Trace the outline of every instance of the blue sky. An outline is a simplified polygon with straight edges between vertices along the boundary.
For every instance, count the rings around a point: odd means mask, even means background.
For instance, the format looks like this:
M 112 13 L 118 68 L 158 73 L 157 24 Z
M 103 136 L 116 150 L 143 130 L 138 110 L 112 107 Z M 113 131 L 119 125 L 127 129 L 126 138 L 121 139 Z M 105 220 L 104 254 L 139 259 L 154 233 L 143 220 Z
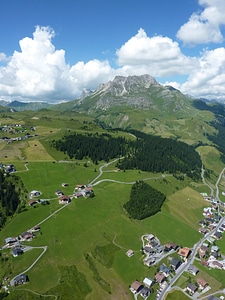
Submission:
M 182 91 L 195 97 L 203 97 L 220 101 L 225 103 L 225 0 L 157 0 L 116 0 L 112 1 L 102 0 L 66 0 L 62 1 L 48 0 L 8 0 L 1 4 L 0 33 L 0 99 L 10 101 L 14 100 L 25 101 L 45 101 L 53 103 L 72 100 L 78 98 L 85 89 L 97 89 L 99 84 L 112 80 L 117 74 L 122 76 L 149 74 L 156 78 L 161 84 L 170 84 Z

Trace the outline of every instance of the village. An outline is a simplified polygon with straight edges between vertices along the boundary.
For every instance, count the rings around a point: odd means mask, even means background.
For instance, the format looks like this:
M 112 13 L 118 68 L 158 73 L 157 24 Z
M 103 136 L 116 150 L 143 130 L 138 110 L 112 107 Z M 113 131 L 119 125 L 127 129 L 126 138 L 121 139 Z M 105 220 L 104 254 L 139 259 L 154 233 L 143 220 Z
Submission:
M 73 198 L 78 198 L 83 197 L 85 198 L 90 197 L 94 197 L 94 193 L 92 187 L 88 185 L 77 185 L 74 189 L 74 193 L 71 195 L 65 195 L 62 190 L 56 190 L 55 194 L 58 200 L 58 204 L 64 205 L 49 216 L 45 219 L 40 222 L 36 225 L 28 229 L 17 236 L 11 237 L 6 237 L 5 242 L 0 249 L 0 250 L 9 249 L 11 250 L 11 255 L 15 258 L 21 255 L 23 255 L 28 251 L 34 248 L 43 248 L 43 251 L 39 257 L 35 261 L 26 271 L 28 271 L 41 257 L 47 249 L 47 246 L 40 247 L 36 247 L 28 246 L 27 242 L 29 242 L 38 237 L 38 233 L 40 233 L 41 228 L 41 224 L 59 211 L 64 207 L 70 203 Z M 6 277 L 3 282 L 3 287 L 8 293 L 10 286 L 15 286 L 23 284 L 29 282 L 29 278 L 25 271 L 12 278 Z M 42 195 L 41 191 L 34 190 L 29 193 L 29 199 L 27 205 L 30 206 L 45 205 L 50 203 L 48 202 L 56 199 L 54 198 L 48 200 L 38 198 Z M 62 183 L 62 187 L 68 187 L 68 183 Z M 7 166 L 4 166 L 6 170 L 7 170 Z
M 157 265 L 157 271 L 153 278 L 146 276 L 142 281 L 134 280 L 130 286 L 130 291 L 134 294 L 135 300 L 140 295 L 143 299 L 147 299 L 156 290 L 156 300 L 160 298 L 161 293 L 177 275 L 184 271 L 192 275 L 192 278 L 198 277 L 187 282 L 186 285 L 181 291 L 194 299 L 198 299 L 211 289 L 210 284 L 201 275 L 201 271 L 194 264 L 194 260 L 200 261 L 198 262 L 209 270 L 214 269 L 225 270 L 225 256 L 221 253 L 219 248 L 216 244 L 217 241 L 221 239 L 225 230 L 224 203 L 220 201 L 216 201 L 214 197 L 209 196 L 205 193 L 201 193 L 202 196 L 210 205 L 203 209 L 203 219 L 199 221 L 200 228 L 198 230 L 203 236 L 203 238 L 196 249 L 192 249 L 187 247 L 183 247 L 173 242 L 162 245 L 159 239 L 151 233 L 142 236 L 142 246 L 141 250 L 144 256 L 143 264 L 149 267 Z M 224 300 L 223 296 L 218 298 L 212 295 L 203 299 L 214 300 Z M 126 253 L 127 257 L 131 257 L 135 254 L 130 248 Z M 162 259 L 164 263 L 159 264 Z

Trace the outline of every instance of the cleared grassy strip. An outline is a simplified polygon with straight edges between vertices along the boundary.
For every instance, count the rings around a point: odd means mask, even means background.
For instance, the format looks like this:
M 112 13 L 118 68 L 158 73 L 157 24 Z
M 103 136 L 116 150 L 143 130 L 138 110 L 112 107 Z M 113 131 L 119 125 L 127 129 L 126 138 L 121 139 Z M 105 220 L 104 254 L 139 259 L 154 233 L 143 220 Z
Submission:
M 168 208 L 170 213 L 177 218 L 178 218 L 183 221 L 192 228 L 197 230 L 199 227 L 198 222 L 202 217 L 203 208 L 207 206 L 207 203 L 202 197 L 199 193 L 189 187 L 187 187 L 169 196 L 167 204 L 168 204 Z
M 42 145 L 38 140 L 30 140 L 27 142 L 27 146 L 24 150 L 23 148 L 23 156 L 25 160 L 32 161 L 40 161 L 38 160 L 45 161 L 53 161 L 54 159 L 48 153 Z

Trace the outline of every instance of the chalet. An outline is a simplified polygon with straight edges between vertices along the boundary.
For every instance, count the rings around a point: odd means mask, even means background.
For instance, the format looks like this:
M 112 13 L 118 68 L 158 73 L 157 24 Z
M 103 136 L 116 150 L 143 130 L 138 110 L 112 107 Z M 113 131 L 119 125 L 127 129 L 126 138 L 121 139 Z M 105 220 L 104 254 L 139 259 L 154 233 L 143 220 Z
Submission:
M 167 243 L 165 246 L 164 250 L 166 251 L 177 250 L 178 246 L 177 244 L 173 243 Z
M 173 258 L 170 263 L 170 264 L 173 269 L 173 270 L 177 270 L 181 264 L 181 261 L 177 258 Z
M 18 241 L 17 238 L 9 237 L 5 239 L 5 244 L 9 246 L 14 244 Z
M 202 260 L 200 261 L 201 265 L 202 265 L 206 267 L 209 267 L 209 265 L 207 261 Z
M 210 251 L 210 248 L 206 246 L 202 245 L 201 246 L 198 251 L 199 255 L 200 258 L 204 258 L 204 257 L 209 255 Z
M 54 193 L 59 197 L 60 197 L 65 194 L 60 190 L 58 190 Z
M 215 261 L 211 261 L 213 262 L 209 265 L 214 268 L 221 269 L 223 268 L 223 264 L 216 260 Z
M 29 279 L 27 275 L 25 274 L 21 274 L 17 276 L 16 276 L 14 280 L 14 285 L 19 285 L 24 284 L 29 281 Z
M 40 227 L 41 226 L 37 225 L 35 226 L 28 231 L 32 232 L 36 232 L 40 231 Z
M 215 241 L 215 239 L 211 236 L 207 238 L 207 241 L 211 244 L 213 244 Z
M 133 282 L 130 288 L 130 290 L 131 290 L 133 294 L 139 293 L 143 287 L 143 285 L 137 280 Z
M 207 287 L 208 285 L 208 284 L 204 279 L 200 278 L 198 278 L 197 281 L 197 283 L 200 289 L 203 289 Z
M 165 281 L 165 277 L 166 278 L 164 274 L 160 272 L 159 272 L 155 275 L 155 279 L 157 283 L 161 284 Z
M 23 241 L 28 241 L 32 240 L 33 236 L 33 234 L 31 232 L 27 231 L 25 232 L 23 232 L 20 236 L 20 240 Z
M 31 199 L 33 197 L 37 197 L 41 196 L 41 192 L 36 190 L 32 190 L 34 191 L 31 191 L 29 195 Z
M 222 233 L 218 231 L 216 231 L 213 236 L 215 238 L 218 240 L 219 239 L 222 237 Z
M 15 247 L 12 252 L 13 256 L 16 257 L 22 255 L 24 253 L 22 249 L 19 247 Z
M 187 291 L 192 295 L 196 292 L 198 288 L 197 287 L 195 284 L 189 283 L 188 283 L 186 287 Z
M 199 269 L 193 265 L 190 265 L 187 270 L 188 272 L 195 276 L 196 276 L 199 271 Z
M 178 252 L 178 255 L 184 259 L 187 259 L 191 251 L 189 248 L 185 247 L 181 248 L 180 248 Z
M 207 233 L 208 233 L 208 229 L 200 227 L 198 231 L 204 235 Z
M 151 241 L 155 239 L 154 235 L 153 234 L 149 234 L 145 236 L 145 238 L 147 241 Z
M 28 203 L 29 206 L 32 206 L 39 203 L 38 202 L 37 200 L 29 200 Z
M 211 247 L 211 252 L 218 252 L 220 250 L 218 246 L 214 245 Z
M 200 219 L 199 224 L 201 227 L 205 227 L 206 225 L 206 221 L 205 220 L 201 220 Z
M 218 259 L 219 255 L 219 253 L 215 251 L 211 253 L 210 258 L 213 259 Z
M 86 185 L 83 185 L 80 184 L 76 185 L 76 186 L 75 190 L 79 190 L 77 191 L 82 190 L 86 188 Z
M 59 204 L 67 204 L 71 202 L 71 200 L 69 196 L 68 196 L 63 195 L 59 197 Z
M 134 251 L 130 249 L 126 252 L 126 254 L 129 258 L 130 257 L 134 255 Z
M 149 288 L 145 287 L 143 287 L 140 292 L 140 294 L 143 298 L 147 298 L 150 294 L 151 292 Z
M 155 283 L 154 280 L 148 277 L 146 277 L 145 279 L 144 277 L 143 283 L 146 287 L 151 288 L 154 284 Z
M 167 277 L 170 275 L 171 271 L 171 269 L 164 264 L 162 264 L 162 266 L 161 264 L 159 268 L 160 272 L 161 272 Z

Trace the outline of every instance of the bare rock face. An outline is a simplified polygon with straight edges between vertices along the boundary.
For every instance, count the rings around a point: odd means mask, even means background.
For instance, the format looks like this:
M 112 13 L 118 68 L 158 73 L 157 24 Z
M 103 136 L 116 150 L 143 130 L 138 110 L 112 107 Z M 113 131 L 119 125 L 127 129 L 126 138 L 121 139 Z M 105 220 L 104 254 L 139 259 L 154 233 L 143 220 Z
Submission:
M 79 100 L 74 106 L 74 110 L 83 111 L 87 112 L 91 114 L 99 110 L 106 111 L 111 108 L 120 106 L 131 107 L 146 109 L 165 109 L 170 105 L 170 109 L 180 109 L 188 98 L 177 90 L 168 86 L 166 87 L 157 82 L 152 76 L 146 74 L 139 76 L 130 76 L 126 77 L 122 76 L 116 76 L 113 80 L 106 83 L 100 84 L 97 90 L 91 94 Z

